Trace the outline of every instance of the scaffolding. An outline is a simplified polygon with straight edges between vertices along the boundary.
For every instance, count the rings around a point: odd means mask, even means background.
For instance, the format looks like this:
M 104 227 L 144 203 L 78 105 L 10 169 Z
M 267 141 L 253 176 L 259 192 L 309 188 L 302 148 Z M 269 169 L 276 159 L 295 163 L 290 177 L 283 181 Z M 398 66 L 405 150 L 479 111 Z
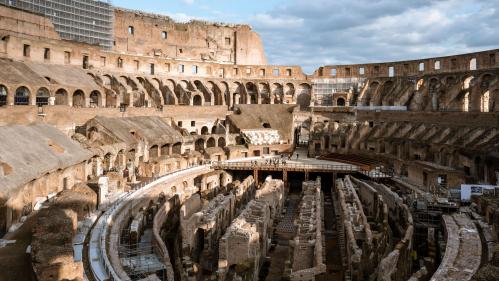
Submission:
M 333 95 L 337 93 L 343 93 L 351 91 L 355 94 L 363 87 L 365 79 L 361 78 L 351 77 L 353 78 L 326 78 L 316 79 L 312 80 L 312 98 L 314 102 L 314 106 L 333 106 Z
M 107 49 L 111 49 L 114 44 L 114 33 L 113 29 L 114 19 L 114 11 L 110 1 L 80 0 L 0 0 L 0 4 L 42 15 L 50 19 L 62 39 L 75 41 L 100 46 Z
M 134 241 L 134 239 L 130 239 L 131 235 L 129 227 L 123 228 L 121 232 L 120 241 L 118 250 L 121 263 L 126 273 L 133 281 L 141 280 L 156 275 L 155 279 L 164 281 L 167 280 L 166 268 L 155 253 L 152 243 L 152 225 L 146 225 L 144 232 L 141 237 L 137 237 L 140 241 Z

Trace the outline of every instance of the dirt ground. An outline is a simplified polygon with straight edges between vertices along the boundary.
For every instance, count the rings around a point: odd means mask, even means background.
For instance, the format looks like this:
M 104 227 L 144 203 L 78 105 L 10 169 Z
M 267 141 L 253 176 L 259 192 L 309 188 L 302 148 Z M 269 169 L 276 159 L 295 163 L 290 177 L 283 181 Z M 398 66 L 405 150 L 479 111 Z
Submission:
M 37 220 L 36 218 L 37 214 L 36 212 L 34 215 L 29 217 L 20 229 L 12 233 L 9 233 L 3 238 L 9 240 L 16 240 L 15 245 L 9 245 L 3 248 L 0 248 L 0 281 L 35 281 L 34 275 L 31 266 L 30 255 L 26 253 L 26 248 L 31 244 L 32 234 L 31 230 L 33 225 Z

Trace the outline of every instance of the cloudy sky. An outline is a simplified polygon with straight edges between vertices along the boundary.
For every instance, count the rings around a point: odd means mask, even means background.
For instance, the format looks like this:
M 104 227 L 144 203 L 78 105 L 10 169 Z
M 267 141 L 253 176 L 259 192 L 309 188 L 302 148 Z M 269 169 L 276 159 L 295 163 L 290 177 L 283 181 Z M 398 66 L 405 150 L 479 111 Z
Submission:
M 262 36 L 269 64 L 290 65 L 301 65 L 308 74 L 321 65 L 336 64 L 364 63 L 382 61 L 402 60 L 463 53 L 489 49 L 499 48 L 499 0 L 160 0 L 114 0 L 113 5 L 168 15 L 179 21 L 187 21 L 193 18 L 219 22 L 238 23 L 248 23 Z

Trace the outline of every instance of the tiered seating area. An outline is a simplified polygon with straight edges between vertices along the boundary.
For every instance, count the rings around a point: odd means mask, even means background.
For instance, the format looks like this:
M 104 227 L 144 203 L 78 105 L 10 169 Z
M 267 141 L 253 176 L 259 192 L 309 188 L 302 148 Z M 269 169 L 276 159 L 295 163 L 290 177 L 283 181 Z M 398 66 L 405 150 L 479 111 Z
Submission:
M 321 156 L 319 159 L 324 160 L 328 160 L 338 162 L 355 165 L 362 167 L 365 170 L 372 170 L 381 165 L 381 162 L 375 159 L 374 159 L 360 155 L 354 154 L 347 154 L 332 153 Z

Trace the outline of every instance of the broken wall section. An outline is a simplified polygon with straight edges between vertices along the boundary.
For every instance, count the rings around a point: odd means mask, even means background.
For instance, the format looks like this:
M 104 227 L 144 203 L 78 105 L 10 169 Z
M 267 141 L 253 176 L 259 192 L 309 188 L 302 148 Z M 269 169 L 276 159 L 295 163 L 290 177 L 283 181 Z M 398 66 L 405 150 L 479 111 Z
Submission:
M 280 180 L 273 180 L 269 179 L 261 187 L 258 191 L 257 199 L 250 201 L 240 215 L 235 219 L 222 237 L 219 242 L 218 280 L 239 280 L 235 278 L 242 278 L 242 280 L 258 280 L 258 274 L 268 251 L 270 238 L 272 233 L 272 224 L 276 214 L 279 214 L 284 202 L 284 183 Z
M 293 247 L 293 256 L 290 281 L 315 281 L 317 276 L 326 272 L 325 257 L 324 222 L 323 205 L 324 201 L 321 189 L 321 181 L 319 177 L 316 181 L 303 182 L 303 197 L 299 206 L 300 211 L 297 219 L 295 223 L 298 229 L 297 234 L 292 243 Z

